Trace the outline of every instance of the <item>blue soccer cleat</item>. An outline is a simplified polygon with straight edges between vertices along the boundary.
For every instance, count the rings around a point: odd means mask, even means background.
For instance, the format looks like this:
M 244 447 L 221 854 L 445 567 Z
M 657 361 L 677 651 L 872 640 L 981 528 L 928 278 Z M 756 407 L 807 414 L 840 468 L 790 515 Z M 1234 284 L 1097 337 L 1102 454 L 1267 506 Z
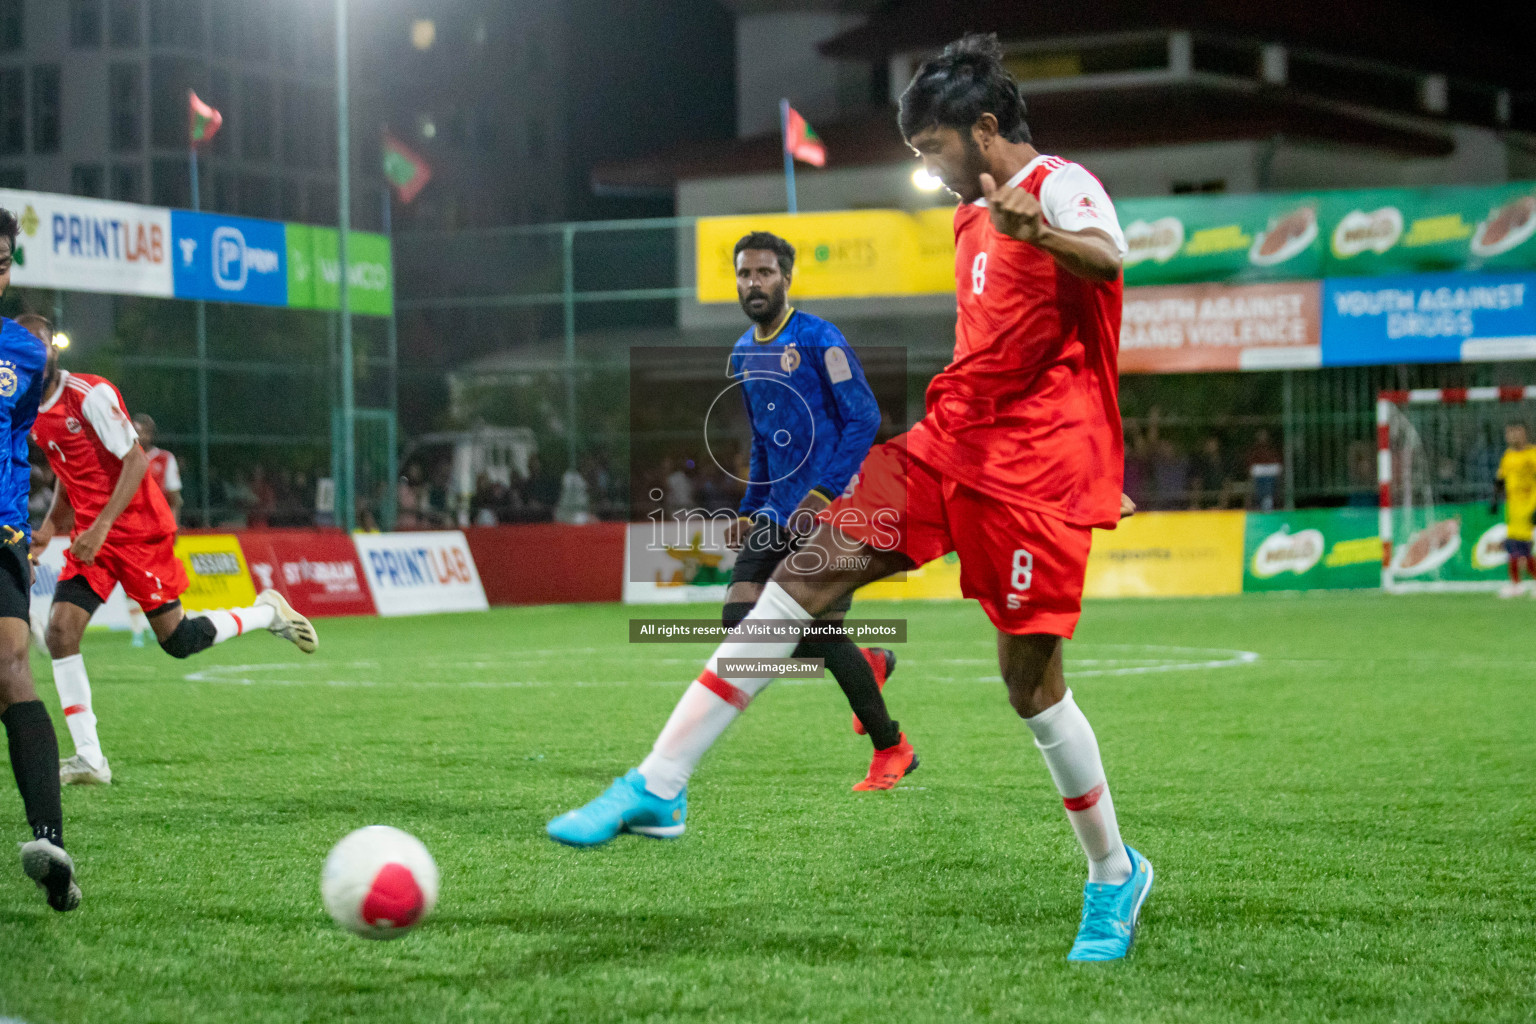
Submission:
M 584 806 L 566 813 L 550 821 L 546 828 L 548 835 L 557 842 L 574 847 L 592 847 L 608 842 L 621 833 L 628 832 L 659 839 L 677 838 L 685 831 L 686 807 L 686 788 L 671 800 L 656 796 L 645 789 L 645 781 L 638 770 L 631 770 L 624 777 L 617 779 L 604 793 Z
M 1132 865 L 1132 876 L 1120 885 L 1088 882 L 1084 888 L 1084 904 L 1079 932 L 1068 956 L 1069 961 L 1106 961 L 1124 958 L 1132 945 L 1140 911 L 1153 885 L 1154 874 L 1151 863 L 1128 845 L 1126 850 Z

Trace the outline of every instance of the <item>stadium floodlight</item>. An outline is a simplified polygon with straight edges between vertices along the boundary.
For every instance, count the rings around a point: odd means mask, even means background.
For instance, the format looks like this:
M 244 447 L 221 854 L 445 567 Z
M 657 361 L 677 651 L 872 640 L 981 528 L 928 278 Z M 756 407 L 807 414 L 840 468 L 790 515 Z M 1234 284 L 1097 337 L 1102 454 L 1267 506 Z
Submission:
M 1536 385 L 1383 391 L 1377 399 L 1379 512 L 1379 532 L 1382 543 L 1382 588 L 1389 592 L 1493 590 L 1502 585 L 1504 523 L 1488 509 L 1507 422 L 1536 423 Z
M 942 180 L 936 176 L 930 174 L 922 167 L 918 167 L 912 174 L 913 185 L 921 191 L 934 191 L 944 186 Z

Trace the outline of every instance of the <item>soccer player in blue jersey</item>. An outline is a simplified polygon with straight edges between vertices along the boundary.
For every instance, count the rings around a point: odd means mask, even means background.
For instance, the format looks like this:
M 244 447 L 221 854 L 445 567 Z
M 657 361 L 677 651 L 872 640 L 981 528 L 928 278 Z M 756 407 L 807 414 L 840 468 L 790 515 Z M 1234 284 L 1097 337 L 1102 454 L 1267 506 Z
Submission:
M 788 305 L 795 253 L 787 241 L 766 232 L 753 232 L 736 243 L 734 254 L 739 301 L 752 324 L 733 347 L 727 370 L 742 390 L 752 427 L 750 483 L 727 542 L 739 552 L 721 619 L 732 629 L 752 610 L 775 568 L 795 555 L 816 525 L 816 515 L 842 494 L 868 452 L 878 430 L 880 413 L 856 355 L 833 324 Z M 546 832 L 558 842 L 579 847 L 599 845 L 624 832 L 671 839 L 684 833 L 684 791 L 693 765 L 747 704 L 743 692 L 707 670 L 685 693 L 645 760 L 592 803 L 550 821 Z M 842 688 L 855 714 L 855 730 L 869 733 L 875 749 L 869 774 L 855 790 L 889 789 L 918 766 L 917 755 L 886 708 L 880 689 L 895 661 L 888 650 L 860 651 L 840 629 L 835 635 L 803 638 L 791 652 L 797 657 L 822 657 Z M 652 803 L 675 808 L 667 821 L 629 820 L 631 808 Z M 832 604 L 817 620 L 839 623 L 852 602 L 848 597 Z
M 728 374 L 741 388 L 752 428 L 750 482 L 727 543 L 739 551 L 722 615 L 723 626 L 731 630 L 752 610 L 774 570 L 814 528 L 817 514 L 839 496 L 857 471 L 877 434 L 881 413 L 856 355 L 835 325 L 789 306 L 788 295 L 796 251 L 786 240 L 767 232 L 754 232 L 737 241 L 734 256 L 739 302 L 752 324 L 734 344 Z M 793 653 L 795 657 L 822 658 L 854 710 L 854 731 L 870 735 L 875 751 L 868 775 L 854 790 L 888 790 L 919 765 L 916 755 L 885 707 L 881 691 L 897 660 L 890 649 L 860 649 L 840 629 L 802 642 Z M 840 623 L 852 603 L 851 593 L 835 603 L 818 621 Z
M 43 889 L 50 907 L 61 912 L 75 909 L 81 898 L 72 860 L 63 848 L 58 744 L 51 719 L 35 690 L 29 663 L 31 565 L 28 556 L 30 533 L 28 510 L 30 479 L 28 435 L 38 412 L 46 363 L 46 345 L 12 319 L 0 319 L 0 439 L 7 445 L 0 471 L 0 722 L 4 723 L 11 765 L 34 839 L 20 846 L 23 871 Z M 0 208 L 0 295 L 9 287 L 19 223 L 13 214 Z

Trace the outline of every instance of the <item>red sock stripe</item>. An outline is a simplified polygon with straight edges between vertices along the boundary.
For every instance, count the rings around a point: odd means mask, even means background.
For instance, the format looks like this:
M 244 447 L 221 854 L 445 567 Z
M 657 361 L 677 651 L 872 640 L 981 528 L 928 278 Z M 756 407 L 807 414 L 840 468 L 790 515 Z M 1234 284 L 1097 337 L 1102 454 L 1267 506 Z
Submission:
M 712 671 L 705 669 L 698 678 L 697 681 L 723 700 L 740 710 L 745 710 L 751 701 L 751 695 L 715 675 Z
M 1082 811 L 1093 807 L 1100 799 L 1105 791 L 1105 783 L 1100 783 L 1087 793 L 1077 797 L 1063 799 L 1064 806 L 1069 811 Z
M 63 712 L 66 717 L 76 714 L 85 712 L 89 710 L 88 706 L 83 704 L 75 704 L 64 707 Z
M 236 623 L 237 627 L 237 635 L 242 635 L 244 630 L 243 623 L 239 616 L 236 612 L 232 611 L 229 613 Z

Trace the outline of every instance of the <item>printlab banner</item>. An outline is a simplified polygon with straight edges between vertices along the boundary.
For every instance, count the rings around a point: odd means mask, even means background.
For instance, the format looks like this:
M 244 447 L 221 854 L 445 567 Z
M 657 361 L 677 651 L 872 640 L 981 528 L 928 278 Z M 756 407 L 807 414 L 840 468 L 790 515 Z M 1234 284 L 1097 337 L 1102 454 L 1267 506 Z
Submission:
M 45 193 L 0 189 L 0 205 L 15 213 L 21 223 L 11 280 L 15 286 L 117 294 L 168 297 L 173 296 L 171 214 L 168 209 Z
M 372 592 L 375 606 L 380 616 L 388 616 L 488 609 L 488 603 L 465 534 L 457 531 L 425 531 L 385 534 L 358 533 L 352 538 Z
M 1536 273 L 1492 272 L 1479 274 L 1441 274 L 1404 277 L 1335 279 L 1324 282 L 1322 332 L 1324 365 L 1375 365 L 1401 363 L 1481 361 L 1536 358 Z

